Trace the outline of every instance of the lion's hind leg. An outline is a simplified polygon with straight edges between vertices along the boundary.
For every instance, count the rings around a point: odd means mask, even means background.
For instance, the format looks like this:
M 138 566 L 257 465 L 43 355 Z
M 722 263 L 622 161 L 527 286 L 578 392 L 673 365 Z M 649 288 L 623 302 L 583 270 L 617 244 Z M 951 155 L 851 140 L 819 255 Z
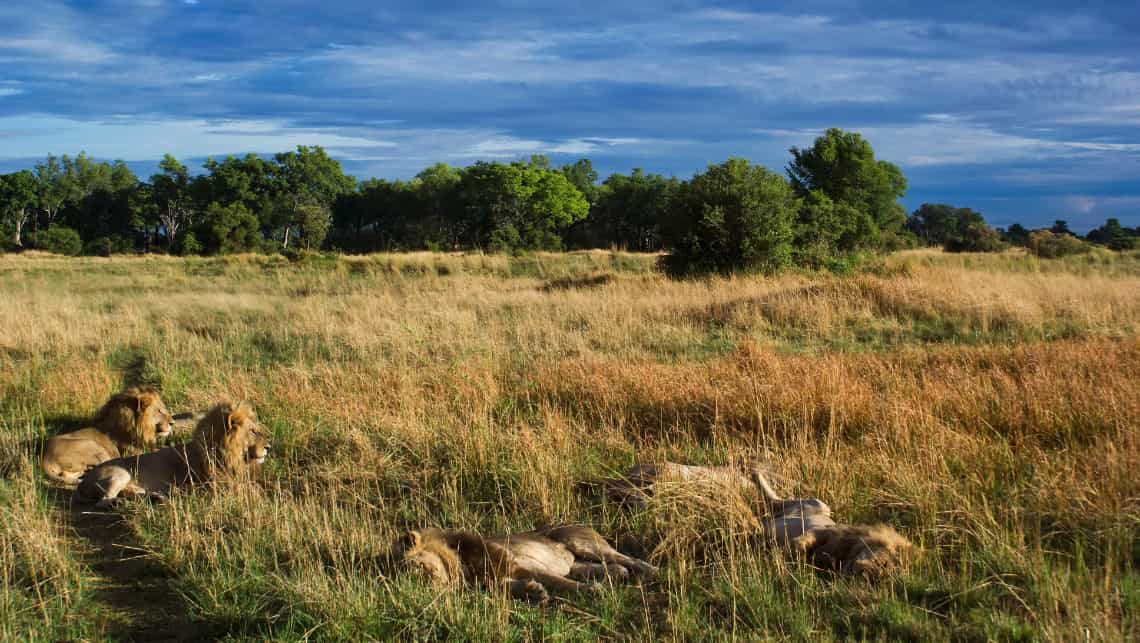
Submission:
M 605 563 L 576 561 L 572 565 L 568 574 L 569 578 L 580 581 L 591 581 L 612 578 L 619 583 L 628 580 L 630 573 L 626 567 L 613 563 Z
M 113 468 L 95 483 L 98 489 L 103 493 L 96 503 L 96 507 L 102 509 L 111 509 L 120 502 L 122 498 L 145 496 L 149 495 L 146 489 L 134 482 L 131 472 L 122 468 Z

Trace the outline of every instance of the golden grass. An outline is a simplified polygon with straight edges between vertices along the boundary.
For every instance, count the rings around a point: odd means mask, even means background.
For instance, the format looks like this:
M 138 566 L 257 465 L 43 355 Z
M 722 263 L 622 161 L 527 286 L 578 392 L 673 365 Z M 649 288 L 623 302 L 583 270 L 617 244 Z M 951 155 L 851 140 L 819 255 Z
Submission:
M 816 274 L 672 281 L 651 270 L 655 257 L 594 252 L 526 257 L 429 254 L 307 258 L 299 263 L 253 255 L 220 259 L 0 257 L 0 382 L 5 427 L 23 447 L 0 457 L 0 484 L 17 497 L 36 497 L 27 469 L 35 439 L 91 412 L 114 388 L 140 381 L 158 383 L 172 409 L 203 408 L 222 395 L 250 399 L 279 447 L 260 485 L 231 494 L 193 493 L 127 513 L 138 542 L 161 559 L 193 618 L 217 631 L 258 637 L 368 638 L 805 638 L 1124 639 L 1137 633 L 1140 442 L 1140 276 L 1133 256 L 1050 263 L 1014 253 L 991 257 L 920 252 L 895 254 L 871 271 L 845 277 Z M 437 525 L 497 532 L 565 520 L 585 521 L 664 564 L 663 580 L 640 587 L 617 587 L 595 599 L 542 609 L 472 592 L 435 592 L 409 579 L 391 577 L 382 560 L 389 541 L 409 526 Z M 824 578 L 759 547 L 750 498 L 722 498 L 710 503 L 667 493 L 633 516 L 577 492 L 577 483 L 610 474 L 644 457 L 713 464 L 755 455 L 768 461 L 783 491 L 822 496 L 846 522 L 889 521 L 922 549 L 905 573 L 878 585 Z M 50 542 L 59 527 L 31 505 L 17 503 L 12 511 Z M 7 559 L 4 591 L 25 593 Z M 88 574 L 72 559 L 69 574 Z

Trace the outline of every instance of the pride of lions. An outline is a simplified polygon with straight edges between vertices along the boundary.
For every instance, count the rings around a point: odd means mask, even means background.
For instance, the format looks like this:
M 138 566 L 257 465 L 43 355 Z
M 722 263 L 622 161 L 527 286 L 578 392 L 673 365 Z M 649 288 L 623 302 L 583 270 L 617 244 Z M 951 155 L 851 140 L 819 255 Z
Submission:
M 90 427 L 52 437 L 43 447 L 42 466 L 48 479 L 74 490 L 74 500 L 107 510 L 126 498 L 162 499 L 177 488 L 247 477 L 266 460 L 271 446 L 248 404 L 222 401 L 199 417 L 189 443 L 156 449 L 158 442 L 174 433 L 176 420 L 153 387 L 131 387 L 111 397 L 95 414 Z M 653 564 L 618 552 L 594 529 L 581 525 L 546 527 L 528 532 L 485 537 L 463 531 L 426 528 L 408 531 L 391 546 L 390 562 L 442 584 L 478 583 L 488 588 L 503 588 L 513 597 L 545 602 L 550 593 L 594 593 L 599 581 L 654 577 L 658 570 Z M 761 521 L 765 539 L 774 546 L 800 556 L 817 567 L 839 573 L 876 576 L 900 564 L 912 544 L 887 525 L 849 525 L 836 523 L 827 504 L 815 498 L 782 498 L 776 494 L 758 465 L 696 466 L 663 462 L 639 464 L 627 470 L 622 477 L 601 481 L 609 499 L 627 507 L 642 508 L 661 485 L 687 484 L 759 494 L 764 517 Z

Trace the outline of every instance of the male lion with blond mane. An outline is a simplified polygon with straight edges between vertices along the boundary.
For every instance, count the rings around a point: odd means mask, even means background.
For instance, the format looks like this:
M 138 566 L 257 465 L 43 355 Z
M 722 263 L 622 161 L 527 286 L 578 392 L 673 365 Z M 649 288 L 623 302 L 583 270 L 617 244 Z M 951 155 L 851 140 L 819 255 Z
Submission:
M 612 500 L 641 508 L 661 485 L 674 485 L 710 498 L 725 492 L 757 492 L 762 496 L 766 511 L 762 523 L 766 537 L 777 546 L 804 555 L 814 566 L 848 574 L 875 575 L 897 565 L 912 546 L 908 540 L 886 525 L 848 525 L 836 523 L 827 504 L 817 498 L 782 498 L 775 493 L 757 463 L 745 461 L 735 465 L 713 466 L 689 465 L 667 462 L 637 464 L 627 470 L 622 477 L 605 481 L 607 493 Z
M 142 450 L 154 448 L 158 440 L 170 435 L 174 427 L 174 418 L 156 390 L 149 387 L 131 387 L 110 398 L 96 413 L 92 422 L 93 426 L 54 436 L 45 443 L 42 459 L 42 467 L 48 478 L 65 485 L 74 486 L 85 471 L 106 461 L 120 457 L 127 448 Z
M 559 593 L 593 593 L 597 591 L 596 580 L 608 577 L 623 581 L 632 574 L 645 577 L 656 575 L 657 569 L 648 563 L 619 553 L 590 527 L 577 525 L 541 529 L 529 532 L 485 538 L 471 533 L 430 528 L 410 531 L 395 543 L 392 550 L 393 562 L 422 574 L 437 583 L 453 585 L 473 580 L 489 588 L 504 587 L 512 597 L 543 602 L 549 599 L 548 590 Z
M 260 431 L 251 408 L 246 404 L 223 402 L 209 410 L 196 426 L 192 440 L 188 444 L 164 448 L 157 451 L 132 457 L 114 459 L 101 464 L 84 474 L 75 492 L 76 499 L 82 502 L 95 502 L 101 509 L 113 506 L 120 497 L 137 497 L 164 498 L 176 487 L 247 475 L 251 468 L 263 463 L 270 448 L 268 440 Z
M 888 525 L 851 525 L 837 524 L 831 517 L 831 508 L 817 498 L 803 498 L 785 499 L 778 496 L 757 468 L 751 474 L 756 485 L 761 491 L 770 514 L 763 522 L 766 534 L 776 545 L 803 554 L 814 566 L 846 574 L 875 576 L 897 565 L 913 545 Z

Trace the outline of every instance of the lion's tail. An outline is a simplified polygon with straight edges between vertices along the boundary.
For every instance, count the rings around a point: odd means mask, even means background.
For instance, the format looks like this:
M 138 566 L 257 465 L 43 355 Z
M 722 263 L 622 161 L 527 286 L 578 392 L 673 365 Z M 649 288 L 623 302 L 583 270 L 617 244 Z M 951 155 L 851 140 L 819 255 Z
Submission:
M 750 477 L 753 482 L 762 493 L 769 504 L 775 505 L 780 503 L 784 500 L 778 496 L 774 491 L 763 474 L 759 466 L 753 466 L 750 471 Z

